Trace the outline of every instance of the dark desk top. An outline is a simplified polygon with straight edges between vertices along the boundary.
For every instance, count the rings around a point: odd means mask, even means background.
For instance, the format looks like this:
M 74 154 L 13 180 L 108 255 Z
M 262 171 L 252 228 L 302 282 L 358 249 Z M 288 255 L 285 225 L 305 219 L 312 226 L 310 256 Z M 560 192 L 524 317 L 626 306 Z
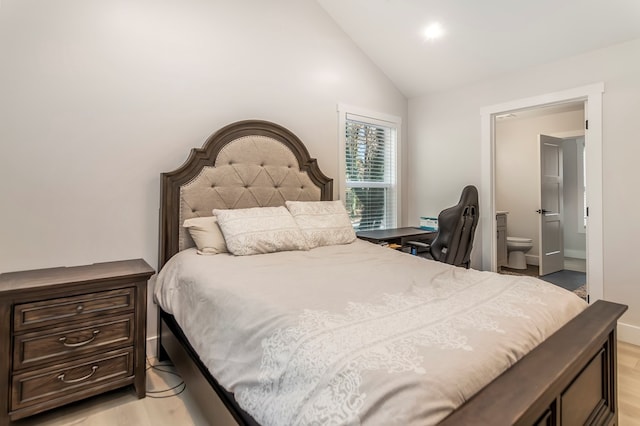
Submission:
M 361 231 L 355 234 L 360 238 L 374 240 L 378 240 L 382 241 L 392 239 L 399 238 L 416 236 L 420 236 L 428 234 L 435 234 L 436 232 L 413 227 L 404 227 L 402 228 L 389 229 L 383 230 Z

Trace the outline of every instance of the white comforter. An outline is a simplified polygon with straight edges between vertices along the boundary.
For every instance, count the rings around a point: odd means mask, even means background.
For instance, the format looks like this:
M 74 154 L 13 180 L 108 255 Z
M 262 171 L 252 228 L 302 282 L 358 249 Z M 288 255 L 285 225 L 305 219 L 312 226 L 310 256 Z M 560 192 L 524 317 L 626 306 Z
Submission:
M 159 273 L 155 298 L 164 309 L 173 314 L 208 369 L 227 390 L 234 393 L 238 403 L 262 425 L 327 424 L 434 425 L 587 306 L 576 295 L 538 279 L 467 270 L 405 254 L 359 240 L 349 245 L 316 248 L 312 250 L 237 257 L 231 255 L 199 256 L 193 248 L 175 255 Z

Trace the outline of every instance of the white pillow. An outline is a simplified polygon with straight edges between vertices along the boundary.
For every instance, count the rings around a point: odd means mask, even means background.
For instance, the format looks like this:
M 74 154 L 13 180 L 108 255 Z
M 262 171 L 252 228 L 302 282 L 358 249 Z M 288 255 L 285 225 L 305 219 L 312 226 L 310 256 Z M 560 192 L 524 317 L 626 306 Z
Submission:
M 213 214 L 217 216 L 219 224 L 227 244 L 228 250 L 235 255 L 247 255 L 268 253 L 280 251 L 303 250 L 308 250 L 305 238 L 290 213 L 283 205 L 279 207 L 259 207 L 253 208 L 224 210 L 214 209 Z
M 292 201 L 286 201 L 286 206 L 289 210 L 306 238 L 309 248 L 332 245 L 347 244 L 355 241 L 356 235 L 346 210 L 340 200 L 334 201 L 314 201 L 310 202 Z
M 228 252 L 226 243 L 215 216 L 208 217 L 197 217 L 184 220 L 183 227 L 187 228 L 198 249 L 198 254 L 205 254 L 210 255 Z

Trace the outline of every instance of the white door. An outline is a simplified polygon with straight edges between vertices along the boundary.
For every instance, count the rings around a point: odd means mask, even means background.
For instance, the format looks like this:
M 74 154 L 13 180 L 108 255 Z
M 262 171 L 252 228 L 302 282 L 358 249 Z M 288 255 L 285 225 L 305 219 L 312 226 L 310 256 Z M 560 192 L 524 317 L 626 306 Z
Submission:
M 546 275 L 564 269 L 563 226 L 563 172 L 562 139 L 544 135 L 539 135 L 540 155 L 540 207 L 538 211 L 540 215 L 539 264 L 539 275 Z

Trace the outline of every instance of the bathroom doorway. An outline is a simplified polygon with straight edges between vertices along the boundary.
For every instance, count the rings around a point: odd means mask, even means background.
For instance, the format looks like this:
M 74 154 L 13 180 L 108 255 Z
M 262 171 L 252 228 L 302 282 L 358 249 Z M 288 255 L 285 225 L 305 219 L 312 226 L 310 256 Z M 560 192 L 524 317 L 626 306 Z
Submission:
M 495 124 L 495 211 L 506 211 L 509 261 L 506 265 L 499 265 L 499 270 L 505 273 L 536 276 L 582 295 L 586 294 L 586 225 L 581 229 L 582 233 L 578 234 L 578 218 L 584 208 L 586 170 L 578 165 L 578 147 L 584 148 L 585 106 L 583 100 L 550 106 L 539 107 L 498 115 Z M 518 256 L 519 261 L 513 261 Z
M 496 271 L 498 262 L 496 247 L 499 243 L 496 237 L 498 229 L 497 222 L 494 218 L 497 210 L 495 205 L 496 187 L 496 173 L 495 166 L 498 154 L 495 148 L 495 125 L 500 115 L 542 107 L 586 100 L 586 116 L 589 128 L 585 134 L 585 160 L 587 167 L 587 175 L 588 191 L 586 195 L 586 204 L 588 208 L 588 229 L 586 234 L 587 258 L 587 280 L 588 300 L 592 303 L 604 297 L 603 244 L 603 229 L 602 154 L 603 150 L 602 125 L 604 83 L 599 82 L 587 85 L 486 106 L 481 108 L 481 165 L 482 187 L 480 204 L 484 206 L 480 224 L 482 252 L 482 269 Z

